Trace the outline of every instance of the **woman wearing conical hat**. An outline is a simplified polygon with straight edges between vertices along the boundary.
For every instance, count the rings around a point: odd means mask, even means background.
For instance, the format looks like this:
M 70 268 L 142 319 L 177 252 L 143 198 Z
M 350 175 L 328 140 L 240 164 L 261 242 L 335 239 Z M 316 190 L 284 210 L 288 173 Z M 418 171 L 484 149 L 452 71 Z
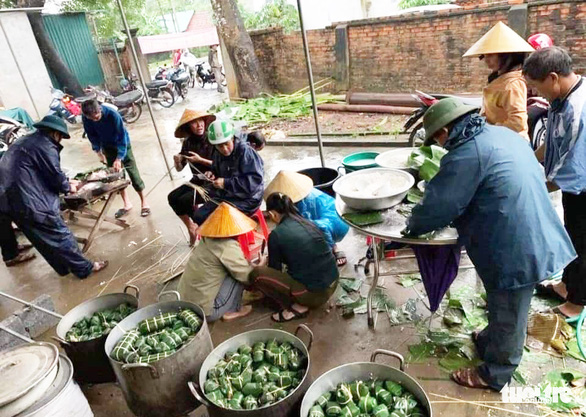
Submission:
M 177 171 L 182 171 L 188 164 L 192 174 L 191 183 L 201 185 L 206 181 L 198 177 L 197 169 L 202 173 L 210 170 L 213 148 L 206 136 L 207 128 L 216 118 L 215 116 L 198 110 L 186 109 L 181 118 L 175 131 L 175 137 L 183 139 L 181 150 L 174 158 L 174 165 Z M 194 189 L 187 185 L 182 185 L 168 194 L 168 202 L 171 207 L 187 227 L 190 238 L 190 244 L 194 245 L 196 238 L 196 226 L 192 219 L 194 211 Z
M 253 310 L 251 305 L 242 306 L 242 296 L 245 285 L 249 283 L 249 278 L 252 268 L 245 258 L 237 238 L 241 235 L 253 231 L 257 223 L 234 207 L 226 203 L 221 203 L 218 207 L 199 228 L 198 232 L 202 238 L 190 257 L 180 280 L 178 290 L 183 300 L 199 305 L 204 311 L 209 322 L 215 321 L 219 319 L 230 320 L 245 316 Z
M 345 237 L 349 230 L 349 227 L 338 215 L 335 208 L 335 199 L 313 187 L 313 181 L 308 176 L 290 171 L 280 171 L 267 187 L 264 194 L 265 199 L 271 194 L 277 192 L 287 195 L 292 200 L 302 217 L 313 222 L 323 233 L 336 258 L 337 265 L 342 266 L 346 264 L 347 260 L 344 252 L 338 249 L 337 244 Z
M 499 22 L 465 53 L 463 57 L 479 57 L 491 71 L 488 80 L 488 84 L 483 91 L 483 105 L 482 114 L 490 124 L 507 127 L 528 139 L 527 94 L 527 87 L 521 72 L 523 63 L 527 53 L 534 51 L 533 47 L 504 23 Z

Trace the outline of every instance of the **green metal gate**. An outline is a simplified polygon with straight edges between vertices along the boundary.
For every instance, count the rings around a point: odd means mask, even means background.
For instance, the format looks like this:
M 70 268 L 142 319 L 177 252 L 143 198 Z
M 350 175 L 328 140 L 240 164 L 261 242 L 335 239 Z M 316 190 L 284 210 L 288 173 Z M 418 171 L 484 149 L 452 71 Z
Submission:
M 104 76 L 92 38 L 85 14 L 86 13 L 71 13 L 55 15 L 44 15 L 43 18 L 44 25 L 48 34 L 59 54 L 69 68 L 77 78 L 82 87 L 89 85 L 98 85 L 104 83 Z M 55 84 L 55 77 L 51 73 L 53 82 Z

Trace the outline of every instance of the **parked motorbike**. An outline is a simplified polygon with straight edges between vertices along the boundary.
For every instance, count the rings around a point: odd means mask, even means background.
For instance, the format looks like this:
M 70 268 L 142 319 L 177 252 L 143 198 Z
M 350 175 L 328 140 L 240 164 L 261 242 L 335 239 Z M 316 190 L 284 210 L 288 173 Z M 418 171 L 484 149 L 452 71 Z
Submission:
M 425 135 L 422 119 L 424 115 L 430 107 L 442 98 L 451 97 L 456 97 L 465 103 L 480 108 L 482 104 L 482 98 L 445 95 L 430 95 L 417 90 L 416 93 L 411 95 L 420 102 L 420 108 L 414 111 L 406 122 L 403 128 L 403 132 L 410 133 L 409 138 L 409 142 L 413 145 L 417 145 L 423 143 Z M 537 97 L 532 97 L 527 100 L 528 123 L 530 142 L 533 149 L 537 149 L 543 142 L 545 136 L 547 121 L 547 110 L 549 103 L 545 99 Z
M 166 75 L 169 80 L 173 82 L 175 92 L 177 96 L 181 96 L 184 101 L 187 97 L 188 91 L 188 86 L 190 77 L 189 73 L 182 68 L 177 68 L 168 71 Z
M 159 102 L 163 107 L 168 108 L 172 106 L 175 102 L 175 97 L 173 91 L 174 85 L 172 81 L 168 80 L 155 80 L 150 83 L 145 83 L 148 91 L 146 96 L 137 82 L 138 80 L 135 74 L 130 74 L 127 80 L 122 80 L 123 87 L 124 91 L 131 91 L 136 90 L 143 93 L 142 100 L 146 100 L 147 95 L 151 102 Z
M 20 137 L 25 135 L 27 131 L 26 125 L 25 125 L 14 119 L 7 116 L 0 115 L 0 156 L 4 154 L 4 153 L 13 142 Z
M 143 100 L 144 95 L 141 90 L 131 90 L 115 97 L 107 90 L 101 90 L 92 86 L 87 86 L 86 92 L 91 93 L 95 93 L 98 100 L 103 103 L 108 103 L 116 107 L 117 111 L 122 117 L 125 122 L 130 124 L 136 122 L 140 117 L 142 113 L 142 107 L 141 103 Z
M 214 73 L 209 68 L 204 70 L 203 62 L 199 62 L 201 63 L 196 64 L 196 79 L 200 87 L 203 88 L 205 87 L 205 84 L 212 84 L 216 83 L 216 79 Z M 222 85 L 226 85 L 225 75 L 223 78 Z M 224 75 L 223 71 L 221 75 Z
M 55 114 L 68 122 L 72 124 L 81 123 L 81 105 L 75 101 L 73 96 L 69 95 L 58 89 L 51 87 L 51 93 L 53 98 L 49 106 L 50 109 L 49 114 Z

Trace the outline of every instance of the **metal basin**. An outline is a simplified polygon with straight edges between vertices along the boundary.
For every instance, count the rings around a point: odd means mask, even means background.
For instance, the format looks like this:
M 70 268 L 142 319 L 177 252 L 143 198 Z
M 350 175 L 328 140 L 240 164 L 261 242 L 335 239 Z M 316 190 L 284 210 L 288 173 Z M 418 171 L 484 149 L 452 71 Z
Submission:
M 190 393 L 187 383 L 199 373 L 202 364 L 213 348 L 204 312 L 200 307 L 192 303 L 180 300 L 179 292 L 172 291 L 160 294 L 159 298 L 166 294 L 173 294 L 177 297 L 177 301 L 159 302 L 140 309 L 127 317 L 116 326 L 109 334 L 105 344 L 105 352 L 112 367 L 130 410 L 138 417 L 174 417 L 183 416 L 196 408 L 199 404 Z M 177 312 L 181 309 L 191 309 L 202 318 L 202 326 L 194 339 L 180 348 L 175 354 L 150 364 L 127 364 L 111 359 L 110 354 L 116 344 L 126 331 L 136 328 L 138 323 L 145 319 L 151 318 L 162 313 Z
M 417 179 L 418 177 L 418 170 L 408 166 L 408 159 L 411 154 L 414 150 L 419 149 L 416 147 L 409 147 L 405 148 L 399 148 L 390 150 L 383 153 L 377 156 L 375 160 L 378 166 L 385 168 L 397 169 L 405 171 L 411 174 Z
M 333 185 L 333 189 L 349 207 L 358 210 L 380 210 L 392 207 L 400 203 L 406 195 L 409 189 L 414 185 L 415 181 L 414 177 L 410 174 L 401 170 L 385 168 L 372 168 L 354 172 L 346 175 L 338 179 Z M 359 187 L 366 187 L 380 184 L 381 190 L 379 194 L 375 196 L 359 196 L 353 188 L 356 188 L 362 176 L 364 177 L 364 184 Z M 402 184 L 398 186 L 386 185 L 393 177 L 401 180 Z M 378 182 L 373 182 L 366 178 L 373 177 L 378 174 L 382 174 L 385 176 Z
M 65 340 L 66 333 L 70 330 L 73 324 L 84 317 L 88 317 L 97 312 L 118 307 L 122 302 L 138 308 L 139 288 L 132 285 L 127 285 L 122 293 L 113 293 L 93 298 L 82 303 L 71 310 L 63 316 L 56 328 L 57 339 L 74 365 L 74 378 L 80 383 L 96 383 L 115 382 L 116 378 L 109 361 L 104 351 L 104 346 L 108 335 L 104 335 L 98 338 L 80 342 L 70 342 Z M 135 297 L 127 292 L 130 287 L 136 291 Z
M 308 417 L 310 409 L 320 395 L 335 388 L 338 384 L 343 382 L 347 383 L 357 380 L 369 380 L 373 378 L 379 379 L 390 380 L 397 382 L 414 395 L 427 413 L 428 417 L 433 417 L 431 405 L 429 398 L 418 382 L 406 373 L 404 371 L 404 359 L 401 354 L 385 350 L 376 350 L 371 356 L 370 362 L 360 362 L 343 365 L 326 372 L 315 381 L 308 390 L 302 401 L 300 417 Z M 397 358 L 400 363 L 399 369 L 387 365 L 375 363 L 376 358 L 379 354 L 391 356 Z
M 203 364 L 199 373 L 199 385 L 193 382 L 188 383 L 193 396 L 206 406 L 210 417 L 298 417 L 300 402 L 311 383 L 310 370 L 311 363 L 309 353 L 313 340 L 313 334 L 307 326 L 300 324 L 293 335 L 282 330 L 265 329 L 250 331 L 231 338 L 216 347 L 206 359 Z M 202 393 L 200 389 L 206 381 L 208 372 L 228 352 L 237 350 L 240 345 L 247 344 L 251 345 L 260 341 L 264 341 L 275 339 L 280 342 L 287 341 L 302 352 L 307 358 L 307 369 L 304 377 L 300 384 L 290 395 L 271 405 L 253 410 L 233 410 L 219 407 L 214 404 Z M 307 347 L 297 336 L 301 328 L 308 333 L 309 341 Z

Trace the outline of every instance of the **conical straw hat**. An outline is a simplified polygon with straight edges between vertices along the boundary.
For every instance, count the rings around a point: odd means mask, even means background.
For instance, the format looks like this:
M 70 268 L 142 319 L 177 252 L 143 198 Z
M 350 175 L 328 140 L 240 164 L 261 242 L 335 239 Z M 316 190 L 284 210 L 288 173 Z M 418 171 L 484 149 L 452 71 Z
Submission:
M 185 109 L 179 122 L 176 128 L 174 133 L 175 137 L 180 138 L 184 138 L 189 136 L 190 132 L 185 125 L 197 119 L 201 118 L 205 118 L 205 131 L 207 131 L 208 126 L 214 121 L 216 120 L 216 116 L 203 111 L 191 109 Z
M 198 232 L 202 237 L 219 238 L 225 238 L 238 236 L 254 230 L 257 223 L 234 207 L 224 202 L 222 202 L 218 207 L 199 228 Z
M 490 30 L 467 51 L 463 56 L 466 57 L 478 56 L 488 54 L 532 52 L 535 49 L 513 30 L 500 21 Z
M 277 192 L 287 195 L 295 204 L 309 195 L 313 187 L 313 182 L 311 178 L 305 175 L 290 171 L 283 171 L 282 169 L 266 188 L 264 194 L 265 200 L 271 194 Z

